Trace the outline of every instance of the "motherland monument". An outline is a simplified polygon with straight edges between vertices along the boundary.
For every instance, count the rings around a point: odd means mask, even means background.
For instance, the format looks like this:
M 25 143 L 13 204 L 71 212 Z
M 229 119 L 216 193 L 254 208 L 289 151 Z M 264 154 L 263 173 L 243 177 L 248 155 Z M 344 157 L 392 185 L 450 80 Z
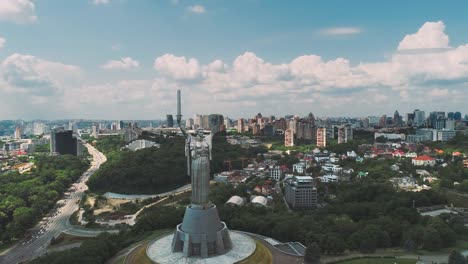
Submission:
M 205 135 L 202 129 L 198 129 L 196 135 L 188 135 L 185 130 L 181 125 L 181 98 L 180 89 L 177 92 L 177 122 L 181 131 L 186 139 L 185 152 L 187 159 L 187 173 L 191 178 L 191 185 L 192 189 L 191 204 L 186 207 L 184 218 L 182 223 L 177 225 L 172 242 L 172 252 L 183 252 L 184 257 L 198 256 L 202 258 L 206 258 L 211 255 L 218 254 L 223 254 L 232 248 L 232 244 L 228 229 L 225 223 L 220 220 L 216 206 L 209 201 L 210 171 L 210 166 L 212 143 L 212 134 Z

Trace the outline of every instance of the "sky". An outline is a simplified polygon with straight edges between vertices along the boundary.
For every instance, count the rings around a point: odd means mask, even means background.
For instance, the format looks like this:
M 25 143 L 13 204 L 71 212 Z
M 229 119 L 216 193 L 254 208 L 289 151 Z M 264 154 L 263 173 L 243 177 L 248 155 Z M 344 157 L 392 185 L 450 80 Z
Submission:
M 224 1 L 220 0 L 193 1 L 183 0 L 0 0 L 0 119 L 64 119 L 73 118 L 96 119 L 164 119 L 166 114 L 176 114 L 176 89 L 182 90 L 183 114 L 187 118 L 197 114 L 221 113 L 233 118 L 253 116 L 257 114 L 283 116 L 289 114 L 304 116 L 311 112 L 320 117 L 343 116 L 354 117 L 411 112 L 417 108 L 427 111 L 459 111 L 468 115 L 468 1 L 441 1 L 287 1 L 253 0 Z

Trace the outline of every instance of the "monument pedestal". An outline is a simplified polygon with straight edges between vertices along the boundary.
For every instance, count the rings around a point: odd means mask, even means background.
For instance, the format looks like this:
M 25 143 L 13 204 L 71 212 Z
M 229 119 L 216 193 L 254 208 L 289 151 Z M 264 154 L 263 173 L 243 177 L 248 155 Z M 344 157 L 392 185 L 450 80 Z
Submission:
M 222 254 L 232 248 L 232 244 L 226 224 L 220 221 L 216 206 L 211 204 L 208 206 L 197 206 L 192 204 L 192 205 L 187 206 L 182 223 L 178 225 L 174 234 L 172 242 L 172 252 L 183 252 L 183 257 L 199 256 L 206 259 L 209 255 Z

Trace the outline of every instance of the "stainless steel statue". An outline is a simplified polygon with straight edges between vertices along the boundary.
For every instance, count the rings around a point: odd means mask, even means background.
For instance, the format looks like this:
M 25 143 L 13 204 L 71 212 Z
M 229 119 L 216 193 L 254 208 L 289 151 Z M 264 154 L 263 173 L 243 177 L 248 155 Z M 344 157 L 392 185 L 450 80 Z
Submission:
M 204 135 L 203 130 L 197 130 L 196 135 L 187 135 L 185 129 L 180 125 L 182 116 L 181 113 L 180 90 L 177 91 L 178 107 L 177 121 L 181 131 L 186 140 L 185 153 L 187 157 L 187 173 L 191 178 L 192 194 L 191 205 L 187 206 L 184 217 L 183 222 L 177 226 L 172 243 L 172 252 L 178 252 L 182 251 L 185 257 L 197 256 L 204 258 L 214 254 L 222 254 L 233 247 L 226 224 L 220 221 L 217 209 L 209 200 L 210 172 L 211 148 L 211 135 Z
M 192 194 L 192 206 L 199 206 L 203 207 L 209 204 L 209 200 L 208 195 L 209 195 L 210 173 L 211 147 L 211 134 L 205 136 L 202 129 L 198 129 L 195 136 L 189 135 L 186 140 L 186 152 L 188 173 L 187 174 L 191 176 Z

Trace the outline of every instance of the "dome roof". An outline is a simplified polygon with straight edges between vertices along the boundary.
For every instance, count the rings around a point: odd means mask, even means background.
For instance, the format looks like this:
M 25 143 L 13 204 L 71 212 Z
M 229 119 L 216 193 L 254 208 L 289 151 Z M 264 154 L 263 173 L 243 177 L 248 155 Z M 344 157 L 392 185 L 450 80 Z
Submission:
M 257 196 L 252 199 L 251 203 L 257 205 L 266 206 L 268 201 L 267 198 L 266 198 L 262 196 Z
M 228 204 L 232 204 L 236 205 L 241 206 L 244 204 L 244 200 L 241 197 L 237 196 L 233 196 L 225 203 Z

